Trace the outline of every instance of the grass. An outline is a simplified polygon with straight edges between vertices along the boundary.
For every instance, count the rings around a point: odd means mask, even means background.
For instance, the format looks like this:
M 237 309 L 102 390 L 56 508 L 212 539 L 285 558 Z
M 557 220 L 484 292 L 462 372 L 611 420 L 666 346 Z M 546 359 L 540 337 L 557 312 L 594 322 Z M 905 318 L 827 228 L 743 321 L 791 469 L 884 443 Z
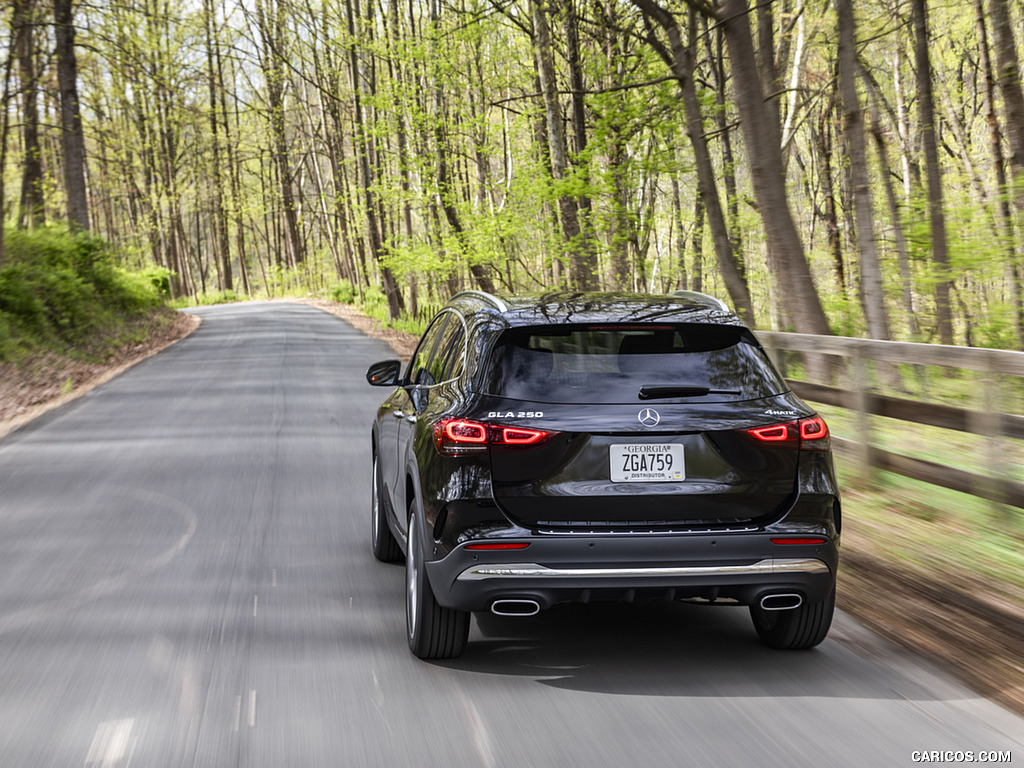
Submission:
M 958 574 L 990 582 L 994 592 L 1006 593 L 1024 589 L 1024 511 L 880 470 L 874 470 L 865 484 L 853 459 L 836 456 L 837 469 L 844 496 L 844 521 L 850 534 L 848 545 L 866 549 L 888 561 L 933 574 L 935 579 L 949 579 Z M 992 451 L 987 438 L 893 419 L 871 417 L 872 441 L 876 447 L 983 474 L 993 474 Z M 840 408 L 823 406 L 819 408 L 835 436 L 859 440 L 854 413 Z M 998 461 L 999 470 L 1019 480 L 1024 449 L 1018 441 L 1006 439 Z
M 868 416 L 868 422 L 872 446 L 888 451 L 903 454 L 944 465 L 981 474 L 996 475 L 1024 482 L 1024 446 L 1019 441 L 1001 437 L 997 442 L 986 436 L 949 430 L 886 417 Z M 861 441 L 856 413 L 833 406 L 816 405 L 836 436 Z
M 107 243 L 86 233 L 72 234 L 65 228 L 47 227 L 32 231 L 6 229 L 3 261 L 0 270 L 0 362 L 16 362 L 36 352 L 52 352 L 77 358 L 99 360 L 112 348 L 111 339 L 117 340 L 132 319 L 163 307 L 164 301 L 159 288 L 160 275 L 132 273 L 118 266 L 115 253 Z

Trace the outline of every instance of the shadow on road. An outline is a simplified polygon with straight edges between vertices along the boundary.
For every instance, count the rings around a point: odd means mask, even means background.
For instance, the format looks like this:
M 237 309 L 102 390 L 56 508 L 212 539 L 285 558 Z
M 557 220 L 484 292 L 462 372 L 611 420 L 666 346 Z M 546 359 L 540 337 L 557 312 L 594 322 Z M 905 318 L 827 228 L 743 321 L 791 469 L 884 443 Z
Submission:
M 680 697 L 825 697 L 927 700 L 942 698 L 909 678 L 892 672 L 901 663 L 899 653 L 883 643 L 884 650 L 895 654 L 888 665 L 852 652 L 848 646 L 856 642 L 844 627 L 834 626 L 832 635 L 815 650 L 790 652 L 767 649 L 759 643 L 745 607 L 717 607 L 654 603 L 648 604 L 615 604 L 559 607 L 527 619 L 502 618 L 488 614 L 476 614 L 468 648 L 462 658 L 441 664 L 445 667 L 478 673 L 533 678 L 542 684 L 558 688 L 608 694 Z

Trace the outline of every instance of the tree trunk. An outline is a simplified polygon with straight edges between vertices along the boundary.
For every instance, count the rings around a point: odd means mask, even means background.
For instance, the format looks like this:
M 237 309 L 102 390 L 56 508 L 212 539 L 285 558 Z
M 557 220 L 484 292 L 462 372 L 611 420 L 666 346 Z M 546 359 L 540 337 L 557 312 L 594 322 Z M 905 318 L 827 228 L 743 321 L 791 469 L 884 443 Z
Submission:
M 926 0 L 912 0 L 915 35 L 915 53 L 922 138 L 925 153 L 931 235 L 932 259 L 936 274 L 934 297 L 936 305 L 936 322 L 940 343 L 949 345 L 953 343 L 953 332 L 950 302 L 950 290 L 951 286 L 947 240 L 944 215 L 941 168 L 939 163 L 935 124 L 935 116 L 928 39 Z
M 227 108 L 227 100 L 224 76 L 223 59 L 219 45 L 215 52 L 218 88 L 220 96 L 220 107 L 224 120 L 225 146 L 231 202 L 231 210 L 235 218 L 235 238 L 238 263 L 243 289 L 248 297 L 252 297 L 252 287 L 250 278 L 244 227 L 241 213 L 240 172 L 240 163 L 237 158 L 235 149 L 237 142 L 232 139 L 230 114 Z M 239 120 L 240 109 L 234 110 L 235 118 L 235 135 L 240 135 Z
M 8 56 L 3 70 L 2 91 L 0 95 L 0 169 L 6 168 L 6 164 L 10 121 L 8 105 L 11 97 L 10 88 L 10 79 L 14 57 Z M 5 228 L 2 214 L 0 214 L 0 267 L 4 266 L 6 260 L 5 255 Z M 0 211 L 2 211 L 2 203 L 6 198 L 6 187 L 4 174 L 0 172 Z
M 721 0 L 718 13 L 724 32 L 731 59 L 735 98 L 740 115 L 753 187 L 766 236 L 768 249 L 784 272 L 787 289 L 781 296 L 798 333 L 831 334 L 789 206 L 781 151 L 779 126 L 766 109 L 750 29 L 746 0 Z
M 755 324 L 753 307 L 748 288 L 735 257 L 719 199 L 715 172 L 704 135 L 701 108 L 692 74 L 692 53 L 683 43 L 681 32 L 674 16 L 653 0 L 633 0 L 634 4 L 661 26 L 668 36 L 670 47 L 664 54 L 678 83 L 684 104 L 687 134 L 693 147 L 701 200 L 706 212 L 720 272 L 728 292 L 738 313 L 747 323 Z M 651 39 L 656 48 L 660 45 Z
M 409 169 L 414 164 L 408 146 L 406 120 L 406 114 L 396 89 L 393 103 L 398 124 L 396 134 L 402 201 L 403 223 L 404 229 L 403 236 L 407 245 L 412 243 L 414 235 L 412 220 L 412 209 L 410 192 L 411 186 Z M 397 52 L 402 42 L 398 9 L 398 3 L 394 2 L 390 4 L 391 36 L 389 43 L 389 67 L 391 79 L 401 84 L 403 91 L 407 80 L 404 68 L 399 66 Z M 418 314 L 418 282 L 415 270 L 410 270 L 408 276 L 409 295 L 408 310 L 413 318 Z
M 855 43 L 856 31 L 852 0 L 836 0 L 838 19 L 838 56 L 842 105 L 856 219 L 856 230 L 860 261 L 860 296 L 870 338 L 886 340 L 890 338 L 889 321 L 885 305 L 881 272 L 875 240 L 874 219 L 867 164 L 863 119 L 857 88 Z
M 1016 249 L 1016 239 L 1010 201 L 1011 191 L 1008 182 L 1002 148 L 1001 131 L 995 107 L 995 79 L 990 54 L 983 0 L 975 0 L 976 24 L 979 40 L 980 63 L 984 80 L 983 97 L 984 111 L 990 131 L 990 146 L 996 178 L 999 218 L 1005 247 L 1010 295 L 1014 310 L 1014 330 L 1018 349 L 1024 349 L 1024 300 L 1022 302 L 1019 258 Z
M 683 224 L 683 218 L 679 180 L 677 174 L 673 173 L 671 179 L 673 221 L 676 231 L 674 241 L 676 258 L 678 265 L 678 272 L 679 276 L 676 282 L 678 288 L 684 290 L 688 289 L 688 272 L 686 262 L 685 231 Z
M 227 213 L 224 202 L 220 150 L 220 127 L 218 117 L 217 79 L 215 45 L 220 48 L 215 36 L 215 7 L 212 0 L 204 0 L 204 9 L 207 50 L 207 69 L 209 96 L 209 120 L 211 135 L 211 184 L 213 196 L 212 226 L 215 257 L 219 267 L 220 285 L 222 290 L 233 291 L 233 276 L 231 266 Z
M 387 300 L 391 320 L 399 317 L 404 309 L 404 301 L 391 270 L 384 262 L 386 253 L 378 216 L 378 207 L 374 188 L 376 184 L 376 168 L 370 161 L 370 143 L 364 120 L 361 93 L 361 80 L 355 23 L 360 14 L 357 0 L 346 0 L 347 8 L 354 118 L 355 136 L 367 222 L 370 250 L 380 269 L 382 283 Z
M 824 220 L 829 248 L 841 293 L 845 298 L 847 294 L 847 281 L 843 256 L 842 239 L 839 226 L 832 173 L 832 158 L 831 124 L 830 109 L 821 114 L 817 129 L 812 131 L 814 146 L 818 153 L 821 164 L 819 179 L 823 187 L 824 205 Z
M 285 233 L 287 248 L 287 264 L 293 268 L 305 260 L 305 247 L 299 231 L 297 211 L 293 190 L 285 124 L 284 88 L 285 84 L 284 47 L 284 17 L 280 2 L 272 8 L 272 18 L 268 18 L 262 0 L 257 0 L 256 5 L 257 20 L 264 48 L 261 65 L 266 82 L 267 103 L 272 139 L 272 154 L 277 171 L 282 205 L 285 219 Z
M 578 159 L 587 149 L 587 136 L 585 114 L 583 73 L 580 58 L 579 25 L 575 0 L 563 0 L 564 24 L 570 92 L 570 100 L 574 143 L 573 152 Z M 593 228 L 592 200 L 586 192 L 579 194 L 577 206 L 580 231 L 580 239 L 575 260 L 580 290 L 595 290 L 599 287 L 598 272 L 598 258 Z M 587 180 L 586 168 L 582 170 L 584 185 Z
M 488 293 L 493 293 L 495 289 L 493 281 L 485 268 L 481 264 L 472 263 L 469 257 L 469 242 L 456 205 L 456 193 L 450 161 L 452 154 L 446 130 L 447 122 L 443 91 L 436 70 L 433 74 L 433 116 L 436 151 L 438 198 L 450 228 L 455 234 L 470 272 L 480 289 Z M 436 26 L 438 20 L 437 3 L 431 3 L 432 19 Z
M 543 0 L 529 0 L 534 30 L 534 43 L 544 105 L 552 172 L 556 185 L 565 178 L 568 172 L 568 151 L 556 79 L 550 27 L 547 10 L 542 6 Z M 596 286 L 591 265 L 583 255 L 577 200 L 563 190 L 558 190 L 558 203 L 563 235 L 563 252 L 570 262 L 573 287 L 582 290 L 593 290 Z
M 896 44 L 892 58 L 893 86 L 896 103 L 896 124 L 899 137 L 900 157 L 902 172 L 903 201 L 906 206 L 910 205 L 912 197 L 912 184 L 920 182 L 920 166 L 912 157 L 912 141 L 910 136 L 909 117 L 904 90 L 902 71 L 904 58 L 902 45 Z
M 692 238 L 694 252 L 692 285 L 694 291 L 703 292 L 703 242 L 705 211 L 705 207 L 702 195 L 698 192 L 694 199 L 694 230 Z
M 85 151 L 77 87 L 77 62 L 75 50 L 75 31 L 73 17 L 72 0 L 53 0 L 58 78 L 61 97 L 61 137 L 64 162 L 64 175 L 68 222 L 72 230 L 89 231 L 89 211 L 85 178 Z
M 907 315 L 907 321 L 912 340 L 917 340 L 920 331 L 917 319 L 917 312 L 914 301 L 908 251 L 896 196 L 889 171 L 889 163 L 886 143 L 881 129 L 876 120 L 872 126 L 872 132 L 879 157 L 879 165 L 883 169 L 882 178 L 894 234 L 900 271 L 904 311 Z
M 1010 17 L 1009 0 L 989 0 L 989 14 L 992 20 L 993 40 L 996 56 L 997 77 L 1004 103 L 1006 132 L 1010 148 L 1009 159 L 1015 192 L 1014 199 L 1019 212 L 1024 213 L 1024 92 L 1021 85 L 1019 63 L 1014 35 Z
M 747 283 L 745 259 L 741 229 L 739 219 L 739 198 L 736 179 L 736 166 L 732 143 L 733 126 L 728 125 L 726 105 L 726 74 L 724 50 L 724 37 L 717 26 L 711 34 L 705 18 L 703 36 L 706 42 L 707 55 L 715 89 L 716 106 L 714 113 L 722 155 L 721 164 L 721 173 L 725 187 L 729 230 L 733 254 L 744 283 Z M 696 11 L 689 9 L 691 40 L 696 38 Z
M 324 142 L 326 146 L 331 169 L 333 188 L 333 214 L 337 222 L 336 229 L 341 251 L 339 277 L 348 280 L 362 301 L 364 284 L 360 276 L 352 251 L 353 237 L 350 224 L 353 217 L 349 210 L 346 176 L 347 172 L 343 166 L 345 125 L 342 117 L 340 97 L 342 93 L 340 71 L 343 66 L 342 61 L 336 59 L 325 6 L 321 30 L 323 66 L 318 55 L 314 60 L 323 108 L 329 118 L 329 123 L 325 128 Z
M 45 202 L 43 194 L 43 170 L 39 136 L 38 75 L 36 69 L 35 0 L 13 0 L 11 24 L 13 39 L 14 54 L 17 58 L 22 99 L 22 128 L 23 150 L 19 226 L 33 228 L 42 224 L 45 216 Z
M 603 129 L 606 136 L 605 165 L 607 169 L 606 175 L 611 179 L 611 204 L 606 216 L 606 223 L 609 272 L 608 282 L 617 290 L 628 290 L 632 288 L 633 276 L 629 266 L 627 242 L 628 236 L 626 178 L 626 134 L 628 129 L 621 120 L 623 113 L 621 97 L 616 97 L 611 108 L 606 108 L 607 115 Z M 621 40 L 623 23 L 618 14 L 618 7 L 614 0 L 603 0 L 599 8 L 601 15 L 598 25 L 602 39 L 606 75 L 603 87 L 609 93 L 618 93 L 624 84 L 623 47 Z
M 781 149 L 781 112 L 779 106 L 779 97 L 783 91 L 775 58 L 773 2 L 755 2 L 757 25 L 756 68 L 759 73 L 764 100 L 764 108 L 775 130 L 778 131 L 777 142 Z

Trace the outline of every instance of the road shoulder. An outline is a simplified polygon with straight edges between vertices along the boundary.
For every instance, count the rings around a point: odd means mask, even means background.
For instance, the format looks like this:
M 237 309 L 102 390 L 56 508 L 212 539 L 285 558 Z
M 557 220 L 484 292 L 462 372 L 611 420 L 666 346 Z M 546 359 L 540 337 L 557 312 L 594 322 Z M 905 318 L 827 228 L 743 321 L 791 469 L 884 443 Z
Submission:
M 158 313 L 136 321 L 134 331 L 144 341 L 133 341 L 119 348 L 101 362 L 89 362 L 48 352 L 33 355 L 16 363 L 0 363 L 0 438 L 26 425 L 35 419 L 82 396 L 128 369 L 191 334 L 200 324 L 200 318 L 180 312 L 172 313 Z

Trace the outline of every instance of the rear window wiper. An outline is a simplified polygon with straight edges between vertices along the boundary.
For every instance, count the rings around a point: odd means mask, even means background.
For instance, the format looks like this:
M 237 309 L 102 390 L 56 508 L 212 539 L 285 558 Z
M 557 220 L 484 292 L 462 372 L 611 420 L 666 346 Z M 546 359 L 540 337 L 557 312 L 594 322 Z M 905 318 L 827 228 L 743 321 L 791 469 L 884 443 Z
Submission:
M 724 390 L 695 386 L 641 386 L 639 393 L 639 399 L 644 400 L 683 397 L 698 397 L 711 394 L 730 395 L 737 395 L 741 394 L 739 390 Z

